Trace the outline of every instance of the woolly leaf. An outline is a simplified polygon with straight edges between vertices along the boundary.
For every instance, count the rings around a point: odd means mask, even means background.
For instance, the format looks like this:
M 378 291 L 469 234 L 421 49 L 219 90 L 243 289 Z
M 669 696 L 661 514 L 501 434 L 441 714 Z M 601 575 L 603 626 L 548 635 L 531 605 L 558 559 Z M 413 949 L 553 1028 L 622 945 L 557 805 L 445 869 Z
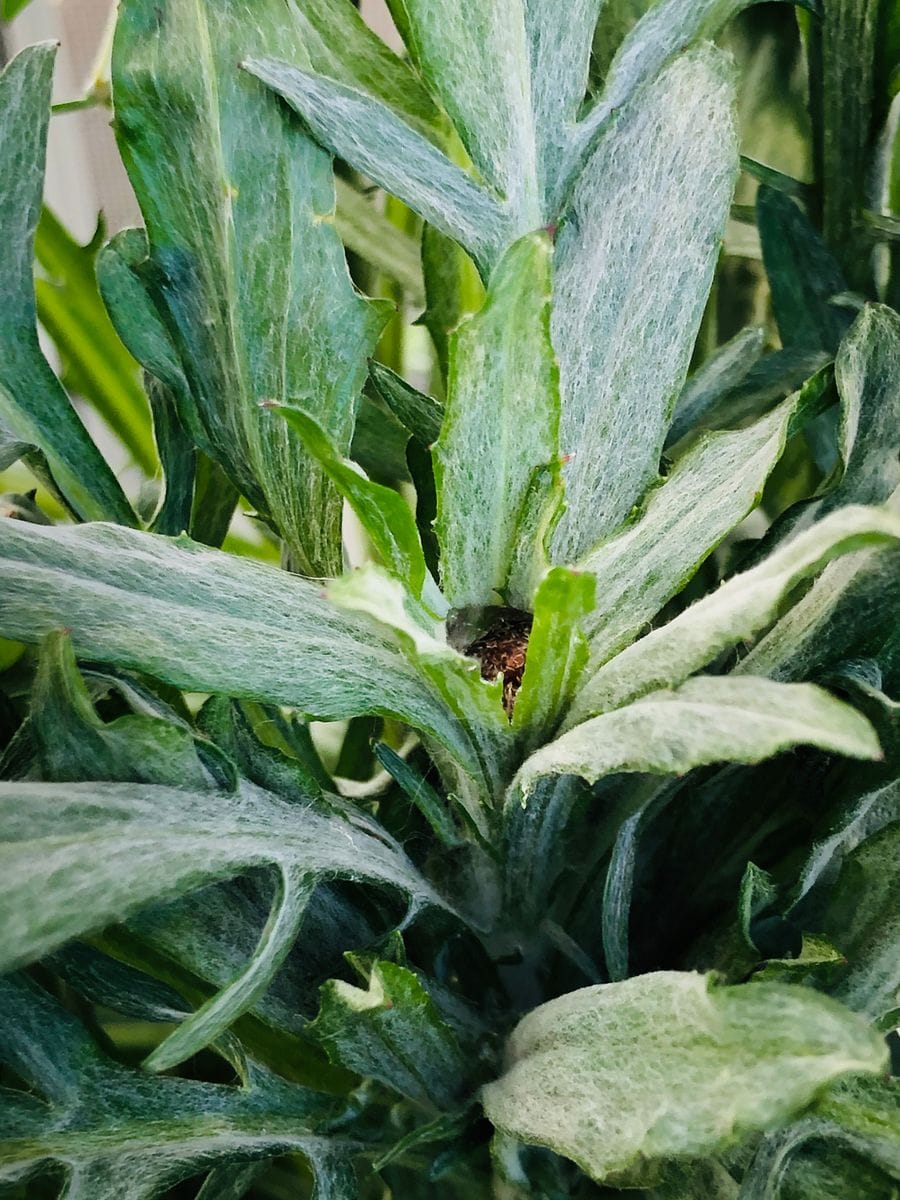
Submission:
M 546 1146 L 574 1160 L 595 1180 L 614 1179 L 644 1160 L 708 1156 L 741 1136 L 785 1122 L 809 1104 L 824 1085 L 849 1072 L 877 1073 L 884 1068 L 885 1049 L 880 1037 L 839 1004 L 808 990 L 769 983 L 717 988 L 705 976 L 661 971 L 618 983 L 582 989 L 538 1007 L 521 1021 L 507 1044 L 505 1075 L 484 1089 L 485 1111 L 497 1127 L 521 1140 Z M 635 1047 L 654 1046 L 654 1053 L 635 1053 Z
M 440 437 L 435 448 L 435 475 L 438 499 L 437 531 L 441 547 L 442 586 L 452 607 L 491 605 L 506 595 L 511 569 L 522 537 L 532 537 L 533 529 L 522 526 L 522 511 L 534 472 L 558 458 L 559 401 L 556 365 L 549 337 L 550 305 L 550 246 L 545 237 L 536 235 L 520 241 L 508 251 L 494 273 L 484 308 L 460 328 L 451 343 L 448 398 Z
M 0 981 L 4 1021 L 0 1036 L 0 1057 L 43 1095 L 42 1101 L 29 1092 L 0 1091 L 3 1135 L 0 1144 L 0 1182 L 23 1180 L 54 1162 L 68 1170 L 65 1197 L 75 1200 L 155 1200 L 180 1181 L 208 1169 L 217 1162 L 233 1164 L 228 1172 L 232 1179 L 244 1177 L 247 1168 L 237 1163 L 298 1151 L 305 1154 L 326 1186 L 335 1158 L 349 1147 L 318 1132 L 333 1114 L 333 1102 L 248 1064 L 246 1079 L 238 1086 L 225 1086 L 175 1078 L 154 1079 L 119 1065 L 101 1054 L 80 1024 L 33 984 L 14 976 Z M 320 1200 L 349 1200 L 350 1192 L 330 1192 L 325 1186 L 318 1194 Z M 241 1195 L 209 1189 L 202 1194 L 214 1197 Z
M 565 472 L 567 507 L 555 537 L 556 562 L 572 562 L 621 523 L 655 479 L 675 401 L 683 384 L 712 279 L 738 168 L 732 68 L 718 50 L 704 46 L 677 59 L 613 118 L 575 183 L 571 205 L 556 242 L 552 338 L 559 359 L 562 402 L 561 451 L 575 456 Z
M 288 426 L 260 412 L 260 401 L 301 401 L 344 453 L 349 449 L 365 367 L 387 315 L 354 292 L 332 216 L 335 204 L 330 158 L 310 141 L 285 108 L 237 67 L 243 53 L 279 50 L 307 61 L 297 33 L 278 0 L 267 0 L 248 22 L 242 0 L 196 5 L 187 0 L 135 0 L 122 9 L 113 47 L 113 78 L 119 146 L 143 211 L 150 244 L 149 259 L 141 269 L 155 306 L 175 342 L 180 366 L 189 385 L 192 416 L 184 425 L 203 429 L 203 444 L 241 490 L 283 532 L 299 569 L 315 576 L 341 569 L 340 496 Z
M 85 520 L 111 519 L 130 526 L 136 519 L 113 473 L 97 449 L 43 355 L 38 341 L 33 271 L 35 235 L 40 214 L 55 44 L 43 43 L 23 50 L 0 75 L 0 272 L 4 281 L 3 303 L 0 307 L 0 420 L 12 443 L 37 447 L 45 455 L 54 480 L 73 509 Z
M 32 536 L 39 527 L 0 521 L 0 559 L 7 565 L 0 588 L 0 629 L 17 638 L 34 642 L 53 629 L 68 627 L 78 656 L 141 670 L 190 691 L 210 692 L 291 705 L 326 720 L 366 713 L 392 714 L 444 742 L 458 760 L 477 770 L 477 758 L 459 722 L 417 670 L 408 664 L 390 636 L 333 608 L 322 595 L 320 586 L 258 563 L 212 551 L 184 539 L 175 541 L 103 525 L 42 530 L 43 538 Z
M 697 677 L 670 691 L 653 692 L 635 702 L 579 724 L 529 757 L 517 775 L 517 786 L 526 797 L 536 779 L 545 774 L 577 774 L 591 782 L 615 772 L 642 772 L 682 774 L 697 766 L 720 762 L 755 763 L 796 745 L 809 745 L 863 759 L 878 759 L 880 752 L 877 736 L 868 721 L 854 709 L 819 688 L 805 684 L 778 684 L 758 678 Z M 509 803 L 516 803 L 514 786 Z
M 275 59 L 250 55 L 243 63 L 244 69 L 282 97 L 299 114 L 322 144 L 406 203 L 431 224 L 465 246 L 482 265 L 492 263 L 510 238 L 508 214 L 495 198 L 454 163 L 429 140 L 405 123 L 395 112 L 364 92 Z
M 0 783 L 0 805 L 5 839 L 1 847 L 0 911 L 4 914 L 0 962 L 7 971 L 52 951 L 71 938 L 129 916 L 150 902 L 172 899 L 208 882 L 237 875 L 257 865 L 274 865 L 297 880 L 296 871 L 324 879 L 339 876 L 397 888 L 409 895 L 411 911 L 425 903 L 442 903 L 386 834 L 375 836 L 365 822 L 346 820 L 314 805 L 287 802 L 245 781 L 237 798 L 229 803 L 216 793 L 149 785 L 113 783 Z M 278 903 L 272 925 L 296 920 L 299 907 L 292 902 L 290 910 Z M 260 950 L 271 955 L 277 950 L 272 927 L 266 929 Z
M 675 443 L 690 432 L 698 432 L 704 428 L 705 419 L 717 403 L 745 379 L 762 355 L 765 341 L 765 330 L 759 326 L 744 329 L 710 355 L 686 382 L 677 403 L 667 438 L 667 446 Z
M 755 636 L 778 616 L 785 600 L 806 579 L 822 570 L 833 559 L 867 547 L 896 546 L 900 540 L 900 518 L 884 510 L 847 507 L 833 514 L 775 551 L 758 566 L 733 578 L 658 629 L 641 638 L 601 667 L 578 696 L 570 719 L 573 723 L 589 714 L 614 709 L 658 687 L 676 685 L 717 657 L 723 650 Z
M 687 581 L 718 544 L 757 504 L 767 478 L 782 454 L 795 405 L 789 401 L 747 429 L 707 433 L 679 460 L 669 476 L 648 494 L 643 512 L 582 559 L 579 566 L 598 578 L 597 607 L 584 623 L 591 642 L 592 661 L 598 665 L 626 646 Z

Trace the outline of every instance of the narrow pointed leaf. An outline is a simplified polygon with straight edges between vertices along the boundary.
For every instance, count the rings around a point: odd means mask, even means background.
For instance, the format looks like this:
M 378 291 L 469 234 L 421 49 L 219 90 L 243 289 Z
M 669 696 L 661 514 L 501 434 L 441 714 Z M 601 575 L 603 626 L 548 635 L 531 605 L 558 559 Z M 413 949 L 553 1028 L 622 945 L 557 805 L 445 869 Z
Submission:
M 732 68 L 719 51 L 706 46 L 681 56 L 616 116 L 582 170 L 556 244 L 552 337 L 559 358 L 562 401 L 561 451 L 574 456 L 565 474 L 568 507 L 555 538 L 556 562 L 572 562 L 621 523 L 654 480 L 677 396 L 682 388 L 709 291 L 738 169 Z
M 746 328 L 714 352 L 687 381 L 678 400 L 667 438 L 667 445 L 672 445 L 690 432 L 702 430 L 706 416 L 727 393 L 743 381 L 762 355 L 765 341 L 765 330 L 760 326 Z
M 581 723 L 528 758 L 517 776 L 518 788 L 526 798 L 536 779 L 545 774 L 577 774 L 591 782 L 615 772 L 684 773 L 697 766 L 720 762 L 755 763 L 796 745 L 812 745 L 827 751 L 865 759 L 878 759 L 880 752 L 877 736 L 866 718 L 822 689 L 806 684 L 778 684 L 758 678 L 696 677 L 675 690 L 650 693 L 639 701 Z M 516 803 L 514 786 L 509 803 Z
M 327 720 L 368 713 L 392 714 L 444 741 L 462 762 L 474 763 L 473 752 L 454 715 L 409 664 L 387 634 L 330 606 L 318 585 L 264 565 L 207 549 L 185 539 L 171 540 L 103 525 L 42 530 L 43 537 L 32 536 L 38 527 L 0 521 L 0 559 L 4 564 L 0 594 L 0 628 L 8 635 L 34 642 L 53 629 L 68 627 L 78 656 L 141 670 L 190 691 L 209 692 L 290 705 Z
M 395 112 L 361 91 L 274 59 L 248 55 L 242 66 L 288 102 L 303 118 L 320 143 L 403 201 L 442 232 L 463 244 L 481 264 L 491 264 L 509 238 L 509 216 L 496 198 L 451 161 L 439 148 L 405 123 Z
M 13 976 L 0 981 L 0 997 L 5 1018 L 0 1038 L 0 1059 L 48 1096 L 49 1104 L 37 1103 L 29 1093 L 4 1089 L 0 1098 L 0 1183 L 13 1185 L 46 1170 L 51 1163 L 67 1169 L 66 1200 L 157 1200 L 179 1182 L 221 1163 L 234 1181 L 245 1175 L 247 1159 L 264 1159 L 291 1152 L 304 1153 L 318 1174 L 321 1163 L 326 1179 L 329 1162 L 349 1146 L 316 1132 L 333 1115 L 334 1103 L 250 1064 L 247 1081 L 239 1087 L 175 1078 L 156 1079 L 124 1067 L 101 1054 L 75 1019 L 32 983 Z M 60 1065 L 51 1075 L 46 1068 L 54 1062 Z M 229 1196 L 228 1192 L 210 1191 L 210 1196 Z
M 860 1019 L 835 1002 L 806 989 L 774 984 L 748 984 L 718 989 L 703 975 L 660 971 L 618 983 L 583 989 L 547 1003 L 528 1014 L 511 1035 L 506 1054 L 506 1074 L 483 1090 L 486 1113 L 499 1128 L 520 1140 L 546 1146 L 576 1161 L 596 1181 L 614 1178 L 645 1161 L 707 1157 L 740 1137 L 784 1123 L 807 1106 L 827 1083 L 849 1072 L 879 1073 L 886 1062 L 883 1042 Z M 635 1054 L 635 1047 L 658 1041 L 660 1029 L 666 1031 L 654 1054 Z
M 582 559 L 579 568 L 594 573 L 598 580 L 597 609 L 585 620 L 593 663 L 599 665 L 628 644 L 674 594 L 681 589 L 720 542 L 758 503 L 767 478 L 782 454 L 795 407 L 789 401 L 747 429 L 709 433 L 700 439 L 677 463 L 670 475 L 648 494 L 643 512 Z
M 114 42 L 113 79 L 119 146 L 143 211 L 151 253 L 141 272 L 153 302 L 175 342 L 194 414 L 182 423 L 203 430 L 202 448 L 222 466 L 236 485 L 283 532 L 299 569 L 310 575 L 334 574 L 341 568 L 341 498 L 286 424 L 265 419 L 259 402 L 302 400 L 343 453 L 349 449 L 365 366 L 386 318 L 385 310 L 362 299 L 353 288 L 333 219 L 335 201 L 330 158 L 312 143 L 286 108 L 238 67 L 243 54 L 276 49 L 307 62 L 297 30 L 276 0 L 265 0 L 248 23 L 241 1 L 193 4 L 188 0 L 135 0 L 122 10 Z
M 410 433 L 414 435 L 425 446 L 431 446 L 438 438 L 444 417 L 444 408 L 437 400 L 416 390 L 397 374 L 374 359 L 369 365 L 370 380 L 374 390 Z
M 416 240 L 393 223 L 376 207 L 377 199 L 368 197 L 341 178 L 335 177 L 337 204 L 335 215 L 335 226 L 345 246 L 374 267 L 400 284 L 412 305 L 424 304 L 425 294 L 419 250 Z
M 55 44 L 43 43 L 24 50 L 0 75 L 0 268 L 4 282 L 3 302 L 0 306 L 0 420 L 17 442 L 36 447 L 45 455 L 55 482 L 75 511 L 84 519 L 111 519 L 127 525 L 135 523 L 135 517 L 113 473 L 97 449 L 43 355 L 38 341 L 33 270 L 35 235 L 40 213 Z
M 320 426 L 302 410 L 289 405 L 276 407 L 276 411 L 296 430 L 308 452 L 316 460 L 356 513 L 382 563 L 417 595 L 421 595 L 426 573 L 425 561 L 413 514 L 408 504 L 398 492 L 368 479 L 337 452 Z
M 315 875 L 300 867 L 285 866 L 281 870 L 270 916 L 263 931 L 256 951 L 241 974 L 181 1024 L 178 1029 L 156 1048 L 143 1064 L 146 1069 L 159 1072 L 171 1068 L 198 1052 L 222 1034 L 234 1020 L 250 1008 L 266 989 L 291 949 L 298 935 L 309 899 L 315 886 Z
M 833 559 L 870 546 L 900 547 L 900 518 L 884 510 L 847 507 L 833 514 L 787 543 L 752 570 L 738 575 L 657 630 L 650 632 L 609 661 L 590 679 L 577 699 L 569 720 L 574 723 L 588 715 L 621 706 L 658 687 L 675 686 L 714 659 L 729 647 L 750 639 L 765 628 L 778 616 L 783 604 L 797 586 L 821 570 Z
M 248 783 L 241 784 L 240 804 L 225 805 L 217 794 L 149 785 L 111 783 L 0 783 L 0 804 L 5 839 L 0 850 L 3 867 L 0 885 L 0 910 L 4 914 L 0 958 L 3 971 L 31 962 L 75 937 L 131 915 L 150 902 L 172 899 L 214 880 L 228 878 L 260 865 L 274 865 L 290 873 L 305 872 L 322 879 L 337 876 L 393 886 L 408 894 L 412 909 L 439 899 L 386 834 L 375 837 L 365 828 L 310 805 L 300 809 Z M 298 918 L 297 904 L 277 913 L 283 928 Z M 281 949 L 266 938 L 261 948 L 266 957 Z M 230 1005 L 238 990 L 226 998 Z
M 441 435 L 435 448 L 435 474 L 438 497 L 437 533 L 440 542 L 442 583 L 450 604 L 456 607 L 492 604 L 504 596 L 521 537 L 534 533 L 528 528 L 522 529 L 520 519 L 533 473 L 558 458 L 559 397 L 557 367 L 550 341 L 550 248 L 546 237 L 535 235 L 519 241 L 508 251 L 494 273 L 484 308 L 458 331 L 451 343 L 447 406 Z

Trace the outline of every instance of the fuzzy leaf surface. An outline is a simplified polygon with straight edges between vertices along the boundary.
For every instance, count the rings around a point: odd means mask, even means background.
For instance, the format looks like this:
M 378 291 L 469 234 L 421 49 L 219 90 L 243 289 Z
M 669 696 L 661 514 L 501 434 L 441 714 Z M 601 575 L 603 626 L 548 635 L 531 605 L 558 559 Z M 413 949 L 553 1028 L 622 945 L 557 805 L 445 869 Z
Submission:
M 244 1175 L 240 1162 L 296 1151 L 306 1154 L 326 1184 L 332 1160 L 344 1147 L 316 1132 L 329 1118 L 329 1101 L 249 1063 L 241 1086 L 224 1086 L 176 1078 L 156 1079 L 122 1066 L 102 1055 L 79 1023 L 32 983 L 13 975 L 0 981 L 4 1020 L 0 1038 L 0 1058 L 41 1095 L 4 1089 L 0 1094 L 3 1134 L 0 1143 L 0 1183 L 14 1184 L 54 1161 L 68 1171 L 66 1200 L 155 1200 L 179 1181 L 220 1163 L 231 1163 L 230 1176 Z M 320 1200 L 349 1200 L 350 1193 L 323 1191 Z
M 320 585 L 258 563 L 207 549 L 185 539 L 172 540 L 104 525 L 45 529 L 43 538 L 33 536 L 36 526 L 0 521 L 0 560 L 5 563 L 0 591 L 0 627 L 10 636 L 33 642 L 58 627 L 68 627 L 78 656 L 143 671 L 190 691 L 209 692 L 290 705 L 322 719 L 338 719 L 367 712 L 390 713 L 444 741 L 459 761 L 473 763 L 473 752 L 457 718 L 403 655 L 390 635 L 335 609 L 322 595 Z
M 435 473 L 438 501 L 437 531 L 441 547 L 441 571 L 444 590 L 452 607 L 491 605 L 505 595 L 520 538 L 534 533 L 527 522 L 523 530 L 520 518 L 534 472 L 558 457 L 559 394 L 556 364 L 550 340 L 550 247 L 546 238 L 537 234 L 517 242 L 506 254 L 494 273 L 483 309 L 462 326 L 451 342 L 448 398 L 441 434 L 435 449 Z
M 900 541 L 900 518 L 883 509 L 846 506 L 783 545 L 758 566 L 734 577 L 656 630 L 639 639 L 601 667 L 578 696 L 569 720 L 573 723 L 587 715 L 620 707 L 657 687 L 677 685 L 728 647 L 750 639 L 776 619 L 785 600 L 799 584 L 825 567 L 833 559 L 871 546 L 897 546 Z
M 246 496 L 280 528 L 305 574 L 319 575 L 339 572 L 341 502 L 336 490 L 287 425 L 260 410 L 260 401 L 302 402 L 344 453 L 349 449 L 365 368 L 386 316 L 354 291 L 333 221 L 335 200 L 330 159 L 305 134 L 293 115 L 237 66 L 243 54 L 279 49 L 307 62 L 298 34 L 278 0 L 250 7 L 242 0 L 213 4 L 168 0 L 163 4 L 130 0 L 118 21 L 112 59 L 118 143 L 145 218 L 151 253 L 143 271 L 157 309 L 174 339 L 205 446 Z
M 4 917 L 0 961 L 4 970 L 14 969 L 56 949 L 71 938 L 128 916 L 150 902 L 174 898 L 208 882 L 233 876 L 257 865 L 272 865 L 322 878 L 341 876 L 398 888 L 409 896 L 411 908 L 440 901 L 389 836 L 376 837 L 365 823 L 351 822 L 310 804 L 299 808 L 245 781 L 231 801 L 219 794 L 150 785 L 111 783 L 2 783 L 0 789 L 4 836 L 0 854 L 3 864 L 0 904 Z
M 576 1161 L 594 1179 L 603 1182 L 646 1160 L 708 1156 L 740 1136 L 785 1122 L 809 1104 L 824 1085 L 849 1072 L 879 1073 L 885 1062 L 884 1042 L 863 1021 L 835 1002 L 808 990 L 766 983 L 717 988 L 703 975 L 660 971 L 623 982 L 582 989 L 541 1006 L 523 1018 L 507 1043 L 506 1074 L 483 1090 L 486 1113 L 498 1127 L 521 1140 L 546 1146 Z
M 0 306 L 0 421 L 14 442 L 37 447 L 44 453 L 55 481 L 74 510 L 85 520 L 111 519 L 130 526 L 136 519 L 113 473 L 90 438 L 79 417 L 43 355 L 38 341 L 34 277 L 34 247 L 41 206 L 55 44 L 44 43 L 24 49 L 0 75 L 0 273 L 4 279 L 3 302 Z
M 655 479 L 675 402 L 683 384 L 713 275 L 738 169 L 733 70 L 718 50 L 704 46 L 679 57 L 614 117 L 577 179 L 556 246 L 552 339 L 559 359 L 562 402 L 560 450 L 575 457 L 565 472 L 567 508 L 555 536 L 557 562 L 573 562 L 622 522 Z
M 806 684 L 777 684 L 763 678 L 699 677 L 689 680 L 676 689 L 651 693 L 633 703 L 583 722 L 533 754 L 522 766 L 516 780 L 526 798 L 536 779 L 545 774 L 577 774 L 591 782 L 614 772 L 642 772 L 682 774 L 697 766 L 720 762 L 755 763 L 796 745 L 808 745 L 862 759 L 877 759 L 881 753 L 875 732 L 865 717 L 821 688 Z M 515 803 L 516 786 L 512 786 L 510 803 Z

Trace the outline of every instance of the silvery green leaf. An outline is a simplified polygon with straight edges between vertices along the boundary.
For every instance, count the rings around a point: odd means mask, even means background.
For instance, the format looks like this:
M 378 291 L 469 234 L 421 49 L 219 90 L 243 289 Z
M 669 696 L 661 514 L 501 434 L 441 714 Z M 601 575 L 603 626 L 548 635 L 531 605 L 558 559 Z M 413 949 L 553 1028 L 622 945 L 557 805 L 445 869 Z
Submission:
M 600 665 L 628 645 L 671 597 L 682 588 L 717 545 L 758 504 L 766 479 L 782 454 L 795 406 L 791 400 L 746 429 L 707 433 L 677 462 L 670 475 L 647 494 L 643 510 L 584 557 L 577 565 L 598 577 L 597 608 L 585 621 L 594 666 Z
M 376 205 L 376 198 L 364 195 L 345 180 L 335 177 L 337 204 L 335 215 L 335 226 L 345 246 L 378 270 L 384 273 L 401 285 L 411 305 L 423 304 L 425 296 L 419 248 L 414 237 L 398 228 Z
M 337 573 L 341 568 L 340 496 L 285 423 L 266 420 L 260 401 L 302 402 L 344 453 L 349 449 L 366 363 L 386 318 L 385 308 L 367 303 L 353 288 L 333 219 L 335 202 L 330 159 L 307 136 L 287 109 L 238 67 L 243 53 L 279 51 L 307 63 L 297 28 L 276 0 L 255 6 L 251 21 L 241 0 L 199 5 L 183 0 L 129 0 L 117 22 L 112 67 L 119 147 L 141 205 L 151 253 L 142 271 L 155 307 L 172 337 L 189 389 L 191 416 L 183 425 L 203 430 L 202 448 L 220 463 L 242 492 L 284 535 L 298 569 L 313 575 Z
M 0 589 L 0 631 L 31 642 L 62 626 L 69 628 L 76 653 L 83 658 L 138 669 L 189 691 L 209 692 L 289 705 L 329 721 L 368 712 L 390 713 L 444 742 L 458 763 L 478 772 L 478 758 L 456 715 L 401 653 L 390 635 L 335 609 L 323 596 L 319 585 L 253 561 L 211 551 L 184 538 L 172 540 L 105 525 L 45 529 L 9 521 L 0 522 L 0 559 L 4 564 Z
M 242 64 L 246 72 L 256 77 L 284 99 L 304 120 L 320 143 L 402 200 L 434 226 L 466 247 L 482 265 L 491 264 L 511 237 L 508 213 L 496 197 L 448 158 L 437 146 L 404 122 L 400 116 L 377 99 L 359 90 L 270 57 L 248 55 Z
M 456 608 L 494 604 L 507 597 L 511 571 L 523 537 L 533 539 L 535 529 L 521 518 L 534 473 L 558 459 L 559 396 L 557 367 L 550 340 L 551 249 L 547 237 L 532 234 L 509 249 L 494 271 L 484 307 L 461 327 L 451 341 L 448 393 L 443 426 L 434 452 L 438 504 L 436 527 L 441 548 L 441 584 L 450 604 Z M 521 604 L 523 599 L 508 597 L 510 603 Z
M 742 382 L 762 355 L 765 339 L 765 329 L 759 325 L 744 329 L 710 355 L 686 382 L 676 405 L 672 422 L 667 437 L 667 446 L 672 445 L 689 433 L 703 427 L 704 419 L 711 409 L 733 388 Z
M 900 551 L 871 547 L 862 549 L 828 565 L 805 595 L 783 616 L 736 667 L 735 671 L 783 679 L 809 678 L 852 658 L 891 656 L 897 630 L 896 615 L 900 601 Z M 900 516 L 900 492 L 898 488 L 886 506 L 890 513 Z
M 246 1161 L 295 1152 L 304 1153 L 326 1182 L 335 1156 L 348 1153 L 349 1145 L 316 1132 L 334 1112 L 333 1102 L 249 1064 L 248 1078 L 237 1087 L 178 1078 L 153 1078 L 123 1066 L 101 1054 L 77 1020 L 31 982 L 12 975 L 0 981 L 4 1021 L 0 1036 L 0 1059 L 47 1099 L 39 1102 L 32 1093 L 5 1088 L 0 1095 L 0 1183 L 23 1182 L 52 1163 L 66 1170 L 65 1200 L 156 1200 L 178 1182 L 220 1163 L 229 1163 L 233 1180 L 244 1175 Z M 322 1200 L 349 1200 L 353 1193 L 321 1191 Z
M 879 743 L 871 724 L 857 711 L 820 688 L 807 684 L 777 684 L 766 679 L 698 676 L 672 690 L 652 692 L 630 704 L 581 723 L 531 755 L 523 764 L 511 789 L 509 803 L 517 803 L 519 793 L 526 798 L 537 779 L 546 774 L 577 774 L 591 782 L 611 773 L 628 772 L 682 774 L 698 766 L 721 762 L 755 763 L 796 745 L 812 745 L 827 751 L 865 759 L 879 758 Z
M 3 301 L 0 307 L 0 420 L 5 434 L 3 456 L 7 466 L 23 453 L 25 447 L 37 447 L 45 455 L 54 480 L 73 509 L 85 520 L 110 519 L 130 526 L 136 519 L 115 477 L 91 439 L 40 349 L 37 332 L 34 281 L 34 243 L 41 205 L 52 77 L 56 44 L 44 43 L 23 50 L 0 75 L 0 272 L 3 278 Z
M 321 1005 L 318 1015 L 307 1031 L 325 1047 L 332 1061 L 363 1076 L 374 1078 L 417 1102 L 448 1108 L 461 1101 L 471 1077 L 471 1065 L 452 1029 L 442 1017 L 423 983 L 413 971 L 391 962 L 378 961 L 373 964 L 366 989 L 338 980 L 329 980 L 321 989 Z
M 883 1040 L 843 1006 L 810 990 L 768 983 L 716 988 L 707 976 L 677 972 L 660 972 L 570 993 L 537 1008 L 522 1020 L 507 1043 L 505 1074 L 483 1090 L 486 1113 L 499 1129 L 521 1140 L 546 1146 L 576 1161 L 595 1181 L 613 1180 L 645 1160 L 707 1157 L 742 1136 L 774 1127 L 803 1110 L 826 1084 L 850 1072 L 875 1074 L 883 1070 L 886 1056 Z M 652 1044 L 652 1054 L 635 1050 Z
M 131 915 L 153 901 L 172 899 L 211 881 L 232 877 L 258 865 L 273 865 L 286 874 L 307 873 L 318 878 L 342 877 L 393 886 L 408 894 L 411 912 L 425 904 L 442 902 L 385 832 L 376 837 L 367 828 L 310 804 L 300 808 L 244 781 L 237 799 L 225 804 L 218 793 L 159 786 L 116 783 L 2 783 L 0 789 L 4 836 L 1 855 L 0 908 L 4 914 L 0 961 L 5 971 L 35 960 L 78 935 Z M 271 925 L 292 921 L 298 910 L 278 904 Z M 260 952 L 265 954 L 273 928 L 265 930 Z
M 607 662 L 592 676 L 576 699 L 569 721 L 573 723 L 590 714 L 617 708 L 658 687 L 676 685 L 717 657 L 724 650 L 754 637 L 777 617 L 786 598 L 806 579 L 822 570 L 833 559 L 869 547 L 892 547 L 900 543 L 900 518 L 885 510 L 850 506 L 834 513 L 779 548 L 755 568 L 734 577 L 659 628 L 647 634 Z
M 420 70 L 450 116 L 477 168 L 509 205 L 521 234 L 558 216 L 554 208 L 568 139 L 586 90 L 590 47 L 602 0 L 579 0 L 564 6 L 549 0 L 504 0 L 488 5 L 472 0 L 448 6 L 429 0 L 401 0 L 403 36 Z
M 733 69 L 720 51 L 704 46 L 679 57 L 614 117 L 575 181 L 569 210 L 557 237 L 552 337 L 559 360 L 562 403 L 560 450 L 575 457 L 565 472 L 567 507 L 555 537 L 555 561 L 573 562 L 621 523 L 657 478 L 661 454 L 677 396 L 681 390 L 711 283 L 738 169 Z M 669 6 L 657 4 L 650 16 Z
M 357 515 L 383 565 L 405 584 L 416 597 L 421 596 L 426 574 L 426 565 L 413 514 L 408 503 L 397 491 L 367 479 L 355 466 L 339 454 L 322 428 L 305 411 L 290 405 L 275 406 L 275 411 L 295 429 L 309 454 L 316 460 Z

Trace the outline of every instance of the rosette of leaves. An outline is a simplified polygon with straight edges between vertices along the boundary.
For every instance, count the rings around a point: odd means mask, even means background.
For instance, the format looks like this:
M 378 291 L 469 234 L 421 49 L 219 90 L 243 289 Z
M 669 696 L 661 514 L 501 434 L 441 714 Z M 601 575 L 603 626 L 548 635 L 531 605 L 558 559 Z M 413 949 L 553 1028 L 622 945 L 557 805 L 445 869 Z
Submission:
M 686 381 L 720 250 L 739 165 L 734 66 L 709 40 L 743 5 L 699 0 L 636 4 L 394 1 L 409 59 L 394 58 L 343 2 L 124 0 L 112 55 L 115 127 L 146 226 L 116 235 L 98 255 L 99 288 L 119 337 L 143 369 L 164 476 L 157 512 L 139 521 L 39 350 L 31 275 L 54 49 L 44 44 L 23 52 L 0 77 L 0 243 L 7 298 L 0 321 L 0 416 L 6 462 L 24 454 L 72 517 L 52 526 L 20 495 L 0 527 L 0 634 L 33 646 L 6 676 L 0 865 L 2 995 L 0 1189 L 10 1197 L 312 1196 L 585 1197 L 641 1188 L 646 1197 L 894 1196 L 898 1183 L 896 1094 L 884 1035 L 896 1024 L 900 538 L 900 316 L 860 293 L 835 306 L 842 269 L 781 176 L 760 196 L 758 224 L 784 347 L 764 358 L 755 332 L 728 343 Z M 443 370 L 438 401 L 371 359 L 389 312 L 353 287 L 336 227 L 331 153 L 400 199 L 422 219 L 426 316 Z M 362 389 L 409 464 L 406 488 L 353 459 Z M 286 570 L 216 550 L 240 494 L 280 546 Z M 798 444 L 819 453 L 819 477 L 793 505 L 760 502 Z M 366 535 L 367 564 L 343 571 L 341 511 L 348 505 Z M 756 512 L 759 541 L 738 541 L 734 531 Z M 338 756 L 326 753 L 326 726 L 344 731 Z

